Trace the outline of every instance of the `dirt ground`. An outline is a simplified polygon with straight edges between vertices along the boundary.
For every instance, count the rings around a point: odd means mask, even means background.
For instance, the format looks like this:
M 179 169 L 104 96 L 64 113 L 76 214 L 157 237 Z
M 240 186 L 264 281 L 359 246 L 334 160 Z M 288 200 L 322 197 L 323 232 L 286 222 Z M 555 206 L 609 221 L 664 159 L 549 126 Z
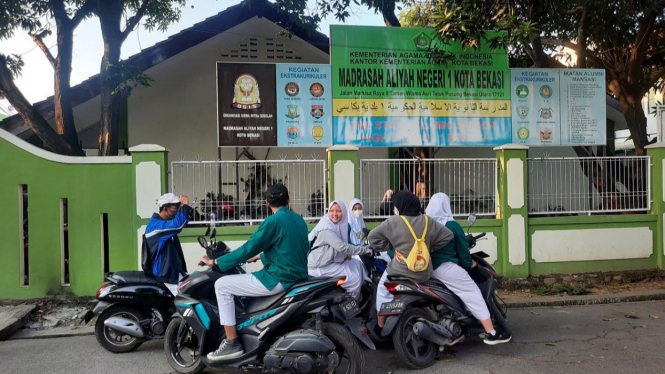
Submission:
M 604 295 L 632 291 L 665 290 L 665 280 L 659 281 L 646 281 L 615 285 L 599 285 L 587 286 L 586 289 L 590 291 L 590 295 Z M 510 291 L 502 290 L 498 290 L 497 292 L 500 297 L 505 300 L 537 298 L 542 296 L 536 294 L 530 289 L 525 289 L 523 290 Z M 567 296 L 564 292 L 558 296 Z

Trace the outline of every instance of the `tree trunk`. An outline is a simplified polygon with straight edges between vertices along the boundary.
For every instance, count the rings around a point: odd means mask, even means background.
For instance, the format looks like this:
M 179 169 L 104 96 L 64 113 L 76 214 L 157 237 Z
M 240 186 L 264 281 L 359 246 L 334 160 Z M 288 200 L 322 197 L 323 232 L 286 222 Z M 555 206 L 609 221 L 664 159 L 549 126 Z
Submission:
M 636 155 L 645 155 L 645 146 L 648 145 L 647 128 L 646 129 L 647 122 L 641 103 L 642 95 L 637 94 L 633 94 L 625 90 L 617 97 L 621 109 L 627 122 L 627 126 L 630 131 L 635 147 Z
M 73 30 L 67 21 L 56 17 L 57 31 L 58 54 L 55 60 L 54 91 L 55 122 L 58 131 L 76 152 L 79 155 L 83 156 L 84 154 L 79 143 L 74 119 L 71 95 L 71 72 L 73 48 Z
M 118 133 L 120 110 L 125 97 L 124 93 L 116 90 L 120 81 L 120 73 L 118 68 L 123 40 L 122 31 L 120 27 L 124 4 L 124 0 L 105 0 L 99 2 L 99 15 L 104 42 L 104 54 L 100 65 L 101 88 L 101 113 L 99 143 L 99 156 L 118 155 Z
M 391 27 L 401 27 L 399 20 L 395 13 L 395 1 L 384 1 L 382 3 L 381 10 L 386 26 Z
M 11 73 L 6 64 L 5 58 L 0 54 L 0 94 L 6 97 L 26 123 L 44 143 L 47 148 L 56 153 L 73 156 L 81 155 L 78 151 L 72 148 L 70 144 L 60 137 L 56 132 L 34 108 L 15 85 Z

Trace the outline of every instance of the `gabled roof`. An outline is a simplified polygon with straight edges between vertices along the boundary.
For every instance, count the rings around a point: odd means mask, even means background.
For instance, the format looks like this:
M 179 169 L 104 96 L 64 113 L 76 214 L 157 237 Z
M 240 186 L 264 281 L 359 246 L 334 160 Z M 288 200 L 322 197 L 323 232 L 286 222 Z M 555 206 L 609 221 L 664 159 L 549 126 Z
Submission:
M 235 5 L 184 30 L 128 58 L 126 62 L 145 71 L 175 55 L 195 46 L 256 16 L 265 18 L 275 23 L 286 24 L 289 17 L 278 13 L 276 9 L 266 0 L 253 1 L 251 6 Z M 95 75 L 77 85 L 72 87 L 72 105 L 76 106 L 100 95 L 99 75 Z M 311 34 L 302 28 L 292 27 L 291 31 L 297 36 L 329 55 L 329 40 L 327 36 L 318 32 Z M 54 116 L 54 107 L 53 96 L 32 105 L 48 120 Z M 0 121 L 0 127 L 10 132 L 25 124 L 23 120 L 18 114 Z

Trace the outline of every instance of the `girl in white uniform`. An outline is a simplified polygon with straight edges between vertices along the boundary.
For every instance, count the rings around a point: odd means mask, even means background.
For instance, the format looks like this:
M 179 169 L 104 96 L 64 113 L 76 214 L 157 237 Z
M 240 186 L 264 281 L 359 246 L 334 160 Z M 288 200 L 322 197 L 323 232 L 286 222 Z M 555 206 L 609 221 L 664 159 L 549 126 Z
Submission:
M 342 201 L 336 200 L 330 203 L 328 214 L 323 217 L 309 235 L 309 241 L 313 243 L 311 251 L 308 257 L 308 275 L 316 277 L 328 277 L 346 276 L 346 281 L 341 285 L 357 299 L 359 298 L 362 282 L 366 275 L 365 268 L 360 260 L 351 257 L 355 255 L 372 254 L 370 246 L 358 246 L 349 243 L 349 226 L 346 207 Z
M 362 245 L 364 244 L 362 239 L 358 238 L 358 233 L 362 233 L 363 229 L 365 229 L 364 214 L 364 204 L 360 199 L 356 198 L 351 200 L 348 213 L 349 229 L 349 243 L 355 245 Z M 389 263 L 392 260 L 388 254 L 384 252 L 381 252 L 378 257 Z M 356 255 L 353 257 L 359 260 L 361 259 Z

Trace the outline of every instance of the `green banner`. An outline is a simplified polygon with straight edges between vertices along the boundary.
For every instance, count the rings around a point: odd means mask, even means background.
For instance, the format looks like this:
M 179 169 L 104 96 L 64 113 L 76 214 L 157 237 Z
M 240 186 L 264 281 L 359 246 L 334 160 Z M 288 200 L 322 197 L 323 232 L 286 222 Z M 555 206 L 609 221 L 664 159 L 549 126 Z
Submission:
M 499 145 L 511 142 L 510 74 L 506 50 L 492 51 L 486 41 L 479 49 L 463 49 L 458 42 L 443 43 L 433 29 L 350 26 L 331 26 L 331 46 L 334 144 L 346 144 L 360 146 L 396 146 L 441 145 L 460 146 Z M 453 57 L 445 64 L 441 64 L 431 57 L 431 51 L 446 51 Z M 488 33 L 489 38 L 499 33 Z

